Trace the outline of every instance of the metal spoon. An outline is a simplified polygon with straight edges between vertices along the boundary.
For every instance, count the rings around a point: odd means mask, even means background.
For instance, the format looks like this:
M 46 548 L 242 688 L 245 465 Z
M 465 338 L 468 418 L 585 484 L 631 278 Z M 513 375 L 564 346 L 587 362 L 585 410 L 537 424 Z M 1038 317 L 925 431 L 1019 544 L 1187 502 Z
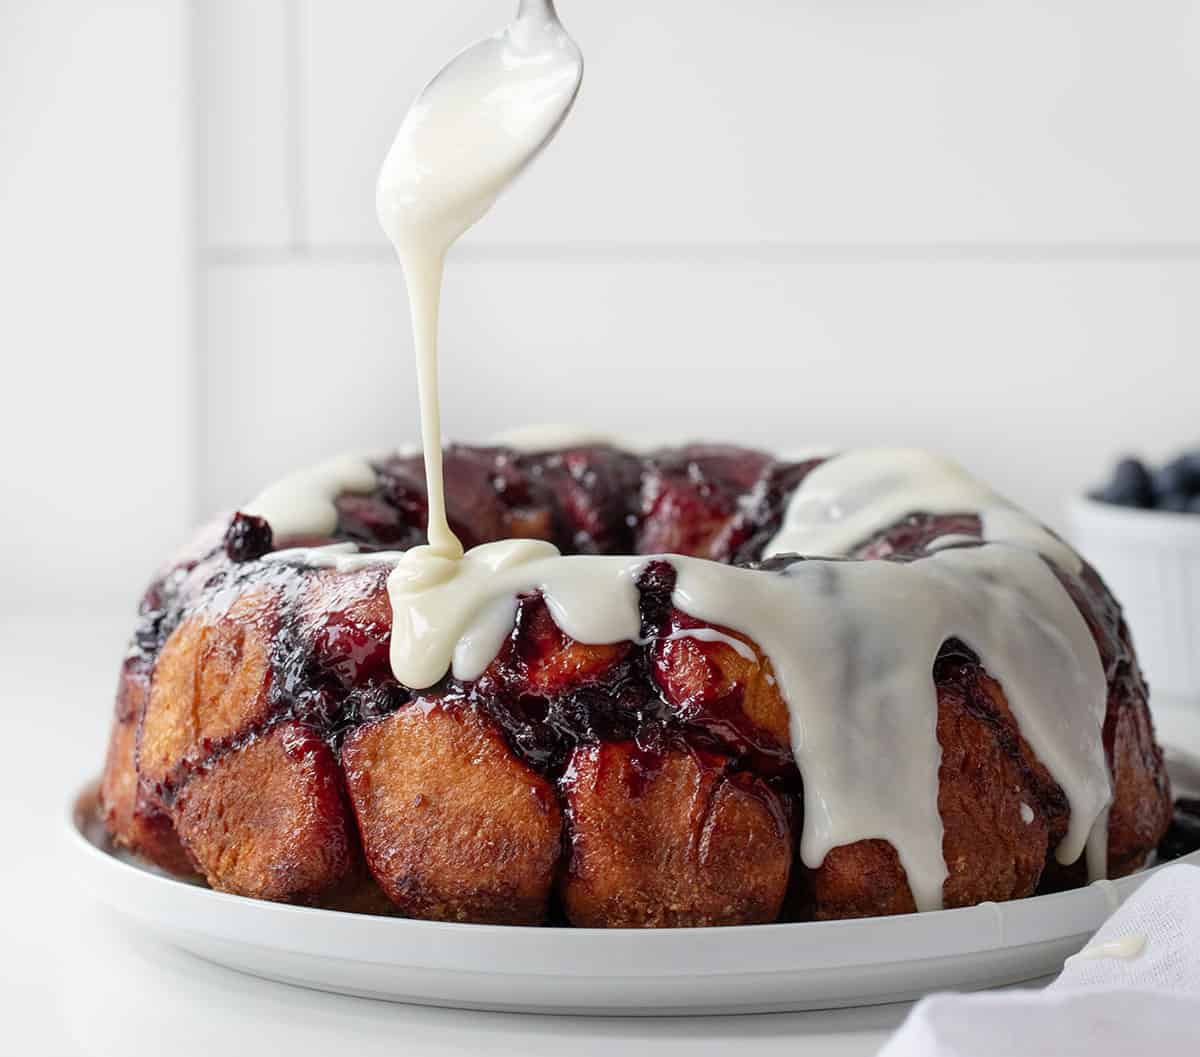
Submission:
M 447 247 L 486 212 L 503 189 L 538 156 L 559 129 L 577 97 L 583 74 L 583 54 L 559 22 L 552 0 L 521 0 L 516 19 L 501 31 L 470 46 L 449 62 L 423 89 L 406 116 L 380 174 L 377 202 L 381 223 L 397 245 L 419 227 Z

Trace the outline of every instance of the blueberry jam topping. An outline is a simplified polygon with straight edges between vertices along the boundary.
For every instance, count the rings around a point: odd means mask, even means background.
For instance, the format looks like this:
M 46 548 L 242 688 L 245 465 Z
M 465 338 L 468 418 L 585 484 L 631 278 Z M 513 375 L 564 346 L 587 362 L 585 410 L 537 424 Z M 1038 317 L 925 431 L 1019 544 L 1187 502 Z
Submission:
M 137 662 L 150 666 L 170 634 L 193 613 L 219 614 L 252 589 L 274 594 L 263 631 L 271 638 L 271 699 L 265 726 L 296 719 L 336 748 L 350 730 L 403 709 L 450 697 L 492 718 L 516 757 L 552 781 L 564 781 L 575 749 L 601 742 L 632 742 L 637 770 L 649 776 L 668 747 L 714 759 L 750 791 L 767 786 L 798 806 L 801 784 L 783 728 L 758 726 L 731 647 L 685 634 L 696 623 L 673 606 L 676 571 L 667 561 L 648 561 L 638 580 L 641 624 L 639 641 L 596 646 L 573 642 L 557 627 L 539 593 L 520 598 L 514 628 L 500 653 L 479 679 L 465 684 L 450 678 L 416 696 L 396 680 L 390 666 L 391 618 L 386 592 L 387 564 L 342 575 L 292 562 L 262 559 L 273 547 L 270 527 L 263 519 L 238 513 L 212 551 L 163 575 L 146 595 L 136 642 Z M 455 446 L 446 451 L 446 496 L 450 522 L 468 546 L 516 536 L 550 539 L 564 554 L 688 554 L 776 573 L 801 558 L 785 555 L 760 562 L 764 547 L 777 530 L 792 494 L 819 461 L 789 462 L 735 447 L 695 446 L 637 456 L 600 445 L 540 454 Z M 426 497 L 419 456 L 392 456 L 375 463 L 380 482 L 374 492 L 337 497 L 338 526 L 329 542 L 353 541 L 363 549 L 404 549 L 425 542 Z M 907 560 L 941 539 L 979 539 L 981 523 L 973 514 L 912 515 L 857 548 L 858 559 Z M 1095 634 L 1110 680 L 1130 665 L 1118 612 L 1086 570 L 1081 577 L 1061 575 Z M 1003 727 L 980 682 L 979 660 L 961 643 L 951 642 L 939 656 L 937 677 Z M 1061 790 L 1038 788 L 1042 804 L 1053 808 Z
M 1200 448 L 1183 453 L 1157 468 L 1150 467 L 1136 457 L 1123 457 L 1116 465 L 1108 482 L 1090 494 L 1093 499 L 1126 507 L 1181 513 L 1200 513 Z

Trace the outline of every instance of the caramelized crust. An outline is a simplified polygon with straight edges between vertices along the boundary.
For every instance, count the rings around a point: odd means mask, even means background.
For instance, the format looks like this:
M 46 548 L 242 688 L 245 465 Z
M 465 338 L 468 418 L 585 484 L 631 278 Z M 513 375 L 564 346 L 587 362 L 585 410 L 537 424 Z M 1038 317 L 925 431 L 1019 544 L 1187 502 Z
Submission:
M 149 677 L 141 665 L 129 661 L 122 671 L 115 712 L 99 793 L 102 820 L 115 843 L 172 873 L 189 876 L 195 872 L 168 816 L 140 801 L 135 754 L 137 732 L 148 694 Z
M 891 915 L 916 912 L 916 906 L 897 852 L 887 840 L 872 839 L 832 848 L 815 871 L 797 861 L 797 907 L 795 916 L 803 919 L 830 920 Z
M 1116 689 L 1111 695 L 1105 741 L 1110 745 L 1110 763 L 1113 779 L 1113 801 L 1110 807 L 1108 837 L 1108 877 L 1121 877 L 1133 872 L 1144 865 L 1149 854 L 1165 833 L 1171 818 L 1171 797 L 1160 750 L 1155 741 L 1148 707 L 1136 707 L 1136 700 Z
M 348 832 L 344 798 L 335 758 L 326 743 L 304 724 L 286 721 L 234 748 L 190 778 L 174 800 L 171 812 L 179 834 L 211 886 L 227 892 L 276 901 L 309 901 L 343 880 L 351 870 L 352 845 Z
M 1129 631 L 1119 605 L 1093 568 L 1085 567 L 1078 578 L 1060 577 L 1094 635 L 1110 686 L 1103 737 L 1113 783 L 1113 795 L 1108 822 L 1108 876 L 1120 877 L 1142 866 L 1171 823 L 1172 797 L 1161 750 L 1155 740 L 1148 701 L 1149 693 L 1138 666 Z M 1085 880 L 1081 868 L 1076 875 L 1080 884 Z M 1056 872 L 1062 869 L 1052 862 Z
M 942 889 L 946 907 L 966 906 L 986 900 L 1000 901 L 1033 895 L 1049 850 L 1065 835 L 1067 813 L 1064 796 L 1021 737 L 999 684 L 973 664 L 948 671 L 939 686 L 938 739 L 942 748 L 938 803 L 944 829 L 943 852 L 949 874 Z
M 360 849 L 356 853 L 354 864 L 343 880 L 320 894 L 318 901 L 321 908 L 344 912 L 388 916 L 399 916 L 399 910 L 375 880 L 367 868 Z
M 632 652 L 632 643 L 589 645 L 573 640 L 558 628 L 544 602 L 538 598 L 521 607 L 518 633 L 508 657 L 499 659 L 498 664 L 502 666 L 507 661 L 509 670 L 503 673 L 503 678 L 510 683 L 520 683 L 519 692 L 544 697 L 562 695 L 599 680 Z
M 1048 853 L 1065 832 L 1067 817 L 1063 794 L 1023 741 L 998 683 L 986 675 L 975 662 L 948 657 L 938 663 L 938 739 L 942 750 L 938 803 L 943 829 L 943 852 L 949 874 L 943 885 L 943 901 L 946 908 L 1026 897 L 1036 890 Z M 833 849 L 815 871 L 802 868 L 801 903 L 818 920 L 912 912 L 916 907 L 896 850 L 884 840 L 867 840 Z
M 1124 876 L 1142 867 L 1169 827 L 1172 813 L 1172 799 L 1160 749 L 1155 741 L 1149 711 L 1145 704 L 1145 687 L 1135 670 L 1123 665 L 1111 685 L 1104 736 L 1113 784 L 1113 796 L 1108 819 L 1108 877 L 1113 878 Z M 1040 890 L 1050 892 L 1080 886 L 1088 881 L 1083 861 L 1061 866 L 1050 856 Z
M 561 815 L 552 785 L 514 757 L 494 723 L 460 700 L 419 699 L 390 716 L 358 728 L 347 737 L 341 757 L 369 868 L 389 898 L 408 916 L 441 920 L 502 924 L 538 924 L 544 921 L 561 843 Z
M 791 835 L 785 803 L 760 779 L 728 771 L 728 758 L 677 748 L 648 753 L 627 742 L 609 742 L 576 750 L 562 781 L 572 843 L 569 866 L 559 889 L 571 924 L 583 927 L 646 927 L 748 924 L 776 920 L 786 892 L 792 856 Z
M 144 792 L 154 800 L 164 801 L 185 766 L 201 763 L 218 748 L 266 721 L 271 714 L 272 640 L 277 628 L 277 592 L 259 587 L 239 596 L 225 612 L 198 611 L 183 622 L 168 639 L 158 659 L 138 740 L 137 759 Z
M 753 760 L 758 768 L 769 773 L 791 769 L 789 713 L 776 682 L 771 663 L 752 640 L 727 628 L 711 628 L 673 608 L 667 625 L 650 650 L 651 670 L 658 687 L 676 719 L 710 735 L 730 751 Z M 686 634 L 692 630 L 717 633 L 744 644 L 754 656 L 748 658 L 726 641 L 704 639 Z

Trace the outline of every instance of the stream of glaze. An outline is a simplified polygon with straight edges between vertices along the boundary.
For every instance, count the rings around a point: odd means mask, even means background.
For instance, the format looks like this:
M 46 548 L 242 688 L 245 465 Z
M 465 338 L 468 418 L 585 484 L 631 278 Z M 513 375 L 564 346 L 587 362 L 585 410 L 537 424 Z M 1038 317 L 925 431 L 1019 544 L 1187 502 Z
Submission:
M 538 154 L 558 128 L 575 98 L 582 70 L 580 53 L 559 23 L 551 0 L 524 0 L 516 20 L 503 31 L 463 51 L 428 84 L 408 112 L 380 171 L 376 197 L 378 218 L 401 259 L 411 308 L 428 502 L 428 556 L 453 559 L 462 556 L 462 546 L 447 521 L 443 482 L 441 420 L 438 393 L 438 326 L 445 257 L 451 246 L 489 210 L 498 196 Z

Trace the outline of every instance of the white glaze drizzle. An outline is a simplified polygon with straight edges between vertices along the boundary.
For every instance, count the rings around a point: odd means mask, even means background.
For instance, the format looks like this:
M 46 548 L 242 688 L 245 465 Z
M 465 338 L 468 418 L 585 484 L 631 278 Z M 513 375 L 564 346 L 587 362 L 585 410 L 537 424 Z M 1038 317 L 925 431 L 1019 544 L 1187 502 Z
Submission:
M 845 556 L 883 530 L 914 514 L 976 514 L 981 522 L 983 540 L 1033 549 L 1066 570 L 1078 573 L 1082 564 L 1073 550 L 1029 516 L 973 478 L 954 462 L 920 449 L 862 449 L 835 456 L 809 473 L 790 498 L 780 531 L 765 548 L 764 557 L 785 553 L 832 556 Z
M 267 562 L 296 564 L 306 568 L 331 569 L 339 573 L 351 573 L 375 566 L 386 565 L 394 567 L 403 555 L 401 551 L 362 551 L 355 542 L 342 542 L 328 545 L 284 549 L 270 552 L 263 556 L 262 560 Z
M 292 473 L 269 486 L 250 503 L 242 508 L 245 513 L 263 518 L 270 524 L 275 543 L 306 536 L 329 536 L 335 531 L 338 517 L 335 501 L 338 495 L 345 493 L 369 493 L 377 485 L 377 476 L 369 461 L 359 456 L 345 455 L 324 461 L 312 467 Z
M 966 534 L 956 533 L 949 533 L 935 538 L 925 545 L 925 551 L 931 553 L 935 551 L 966 544 L 973 545 L 979 542 L 977 538 Z
M 1094 943 L 1087 946 L 1071 957 L 1074 959 L 1093 960 L 1110 958 L 1128 960 L 1139 957 L 1147 945 L 1147 938 L 1144 934 L 1132 933 L 1112 940 Z
M 1022 821 L 1025 825 L 1029 825 L 1034 821 L 1035 815 L 1032 807 L 1023 801 L 1019 803 L 1019 813 Z
M 471 681 L 482 674 L 512 630 L 517 596 L 540 590 L 557 625 L 574 640 L 594 644 L 637 640 L 640 629 L 639 598 L 635 583 L 647 557 L 561 556 L 555 545 L 539 540 L 506 540 L 472 548 L 460 561 L 436 560 L 418 548 L 405 553 L 387 582 L 393 613 L 391 663 L 398 680 L 415 689 L 429 688 L 451 671 L 455 678 Z
M 460 558 L 463 548 L 447 521 L 443 482 L 437 351 L 439 309 L 445 254 L 461 235 L 486 214 L 497 197 L 529 163 L 554 134 L 574 99 L 582 70 L 582 57 L 558 21 L 551 0 L 523 0 L 517 19 L 503 31 L 463 51 L 429 83 L 408 112 L 380 171 L 376 197 L 378 216 L 401 261 L 409 293 L 417 370 L 428 502 L 427 553 L 433 557 Z
M 673 605 L 693 617 L 744 634 L 770 658 L 789 711 L 792 749 L 805 784 L 805 818 L 800 851 L 804 863 L 816 868 L 833 847 L 873 837 L 891 841 L 904 865 L 918 908 L 937 908 L 946 874 L 937 804 L 940 751 L 936 736 L 937 697 L 931 668 L 942 643 L 955 636 L 977 651 L 989 673 L 1000 682 L 1024 737 L 1064 790 L 1072 810 L 1067 834 L 1055 852 L 1066 863 L 1103 839 L 1103 826 L 1095 826 L 1111 795 L 1101 740 L 1107 686 L 1097 649 L 1085 622 L 1058 579 L 1036 553 L 1022 547 L 994 544 L 947 550 L 911 563 L 812 561 L 796 563 L 780 574 L 743 569 L 694 558 L 663 556 L 677 571 Z M 411 550 L 400 559 L 387 583 L 394 616 L 390 659 L 398 680 L 415 689 L 429 688 L 448 673 L 467 681 L 481 675 L 512 631 L 517 597 L 540 591 L 560 629 L 587 645 L 638 640 L 640 621 L 636 580 L 651 557 L 561 556 L 550 543 L 519 539 L 487 544 L 454 561 Z
M 745 642 L 711 627 L 699 627 L 678 629 L 665 637 L 665 641 L 674 641 L 682 639 L 691 639 L 696 641 L 722 643 L 730 647 L 744 659 L 751 662 L 757 661 L 757 657 L 753 649 Z
M 792 750 L 805 783 L 805 818 L 800 857 L 812 868 L 820 864 L 829 848 L 880 835 L 895 845 L 920 908 L 939 906 L 944 867 L 937 799 L 940 750 L 936 737 L 936 689 L 931 675 L 934 658 L 947 638 L 958 637 L 978 653 L 990 674 L 1000 682 L 1023 735 L 1062 787 L 1072 808 L 1068 833 L 1055 852 L 1062 862 L 1074 862 L 1088 842 L 1103 841 L 1103 827 L 1093 836 L 1093 824 L 1110 798 L 1109 779 L 1101 742 L 1107 686 L 1097 650 L 1085 621 L 1053 573 L 1035 554 L 1003 545 L 944 551 L 915 563 L 803 561 L 779 577 L 692 561 L 680 570 L 673 604 L 694 617 L 731 627 L 756 643 L 770 658 L 789 709 Z

